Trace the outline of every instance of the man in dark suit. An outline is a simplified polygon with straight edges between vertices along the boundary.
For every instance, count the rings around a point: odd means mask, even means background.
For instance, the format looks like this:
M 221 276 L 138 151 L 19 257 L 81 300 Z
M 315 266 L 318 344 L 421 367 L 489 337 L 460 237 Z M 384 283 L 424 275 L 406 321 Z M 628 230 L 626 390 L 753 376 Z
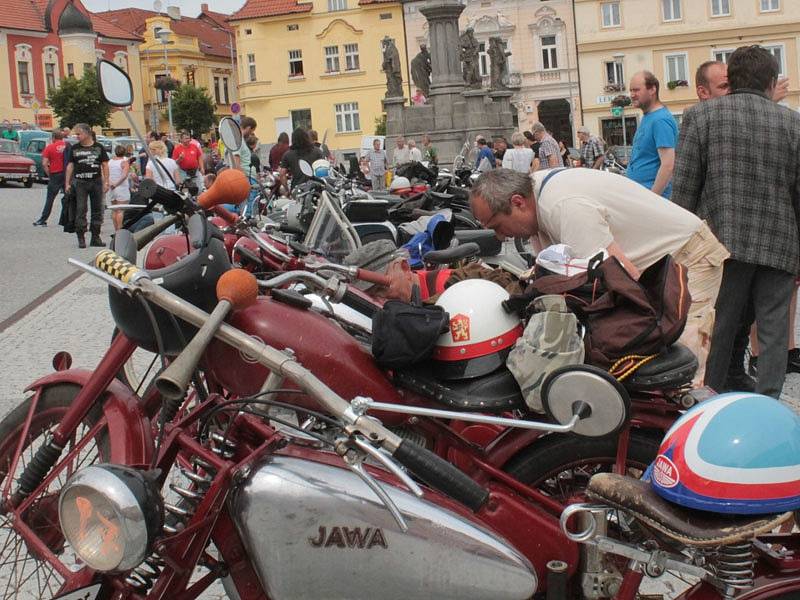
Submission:
M 728 61 L 729 95 L 700 103 L 684 113 L 678 146 L 672 200 L 707 221 L 711 229 L 732 254 L 724 267 L 706 372 L 705 383 L 715 389 L 723 389 L 728 370 L 734 338 L 749 299 L 753 301 L 761 350 L 756 391 L 777 398 L 785 379 L 788 311 L 795 277 L 800 269 L 800 234 L 798 230 L 798 216 L 800 208 L 800 114 L 774 103 L 771 98 L 778 79 L 778 66 L 774 57 L 760 45 L 738 48 Z

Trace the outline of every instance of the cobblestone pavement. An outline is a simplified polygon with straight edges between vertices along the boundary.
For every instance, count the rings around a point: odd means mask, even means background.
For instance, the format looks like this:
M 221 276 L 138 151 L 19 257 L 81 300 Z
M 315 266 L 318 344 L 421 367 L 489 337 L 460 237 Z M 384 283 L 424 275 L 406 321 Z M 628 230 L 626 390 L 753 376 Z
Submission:
M 51 360 L 56 351 L 66 350 L 73 356 L 73 366 L 91 368 L 97 364 L 108 346 L 114 324 L 107 308 L 107 291 L 105 285 L 92 276 L 84 274 L 60 289 L 12 323 L 5 321 L 5 327 L 0 333 L 0 415 L 5 415 L 23 399 L 25 387 L 37 378 L 52 371 Z M 66 241 L 60 238 L 67 237 L 54 227 L 45 230 L 31 227 L 30 222 L 37 216 L 40 205 L 22 206 L 16 190 L 0 189 L 0 204 L 9 206 L 5 220 L 0 223 L 4 288 L 13 292 L 0 296 L 0 316 L 4 319 L 27 304 L 62 280 L 74 270 L 70 265 L 64 266 L 68 255 L 88 260 L 97 249 L 82 251 L 72 247 L 74 237 Z M 800 411 L 800 375 L 789 374 L 782 399 Z M 220 586 L 216 586 L 202 598 L 214 599 L 226 597 Z M 4 574 L 0 566 L 0 587 L 5 587 Z M 653 593 L 669 593 L 664 585 Z M 13 260 L 24 261 L 21 265 L 8 265 Z M 19 598 L 35 597 L 21 592 Z M 13 195 L 16 200 L 9 201 L 6 195 Z

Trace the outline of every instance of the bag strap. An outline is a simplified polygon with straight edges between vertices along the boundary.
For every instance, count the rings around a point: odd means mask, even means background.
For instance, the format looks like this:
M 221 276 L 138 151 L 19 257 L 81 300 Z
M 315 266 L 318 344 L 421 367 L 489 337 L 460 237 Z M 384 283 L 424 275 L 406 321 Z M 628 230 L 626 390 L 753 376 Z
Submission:
M 559 167 L 551 170 L 544 178 L 540 186 L 539 187 L 538 194 L 541 194 L 543 191 L 545 186 L 550 179 L 557 174 L 567 169 L 566 167 Z

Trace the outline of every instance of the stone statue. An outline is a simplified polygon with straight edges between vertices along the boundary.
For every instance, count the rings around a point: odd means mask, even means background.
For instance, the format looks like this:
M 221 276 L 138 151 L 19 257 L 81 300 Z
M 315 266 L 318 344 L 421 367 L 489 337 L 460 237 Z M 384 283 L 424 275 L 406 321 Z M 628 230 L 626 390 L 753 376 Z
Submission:
M 383 56 L 382 69 L 386 73 L 387 87 L 387 91 L 385 97 L 403 97 L 401 66 L 399 52 L 395 45 L 394 39 L 387 36 L 382 41 Z
M 416 88 L 420 90 L 426 98 L 429 96 L 432 70 L 431 63 L 431 56 L 425 44 L 420 44 L 420 51 L 412 60 L 410 64 L 411 76 Z
M 473 28 L 468 28 L 460 35 L 460 57 L 462 64 L 462 71 L 464 80 L 467 86 L 471 88 L 481 88 L 481 80 L 479 68 L 479 44 L 474 35 Z
M 491 89 L 496 90 L 502 90 L 507 89 L 508 73 L 508 57 L 512 54 L 506 51 L 503 41 L 500 37 L 493 36 L 489 38 L 489 48 L 488 53 L 490 58 L 491 80 Z

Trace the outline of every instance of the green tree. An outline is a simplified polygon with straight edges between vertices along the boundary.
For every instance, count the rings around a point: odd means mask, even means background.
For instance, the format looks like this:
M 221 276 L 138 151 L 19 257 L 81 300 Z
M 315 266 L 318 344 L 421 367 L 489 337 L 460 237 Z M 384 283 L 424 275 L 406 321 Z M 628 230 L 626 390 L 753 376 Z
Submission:
M 63 79 L 58 87 L 50 90 L 47 97 L 47 101 L 58 118 L 61 127 L 72 127 L 77 123 L 86 123 L 92 127 L 97 126 L 108 127 L 112 107 L 104 102 L 99 91 L 97 78 L 94 68 L 87 70 L 81 78 L 69 77 Z
M 181 85 L 176 91 L 172 92 L 172 106 L 173 122 L 176 129 L 189 131 L 196 134 L 208 131 L 213 125 L 215 121 L 214 114 L 215 105 L 206 88 L 189 85 Z
M 375 131 L 374 135 L 381 135 L 386 136 L 387 121 L 387 117 L 385 113 L 379 117 L 375 117 Z

